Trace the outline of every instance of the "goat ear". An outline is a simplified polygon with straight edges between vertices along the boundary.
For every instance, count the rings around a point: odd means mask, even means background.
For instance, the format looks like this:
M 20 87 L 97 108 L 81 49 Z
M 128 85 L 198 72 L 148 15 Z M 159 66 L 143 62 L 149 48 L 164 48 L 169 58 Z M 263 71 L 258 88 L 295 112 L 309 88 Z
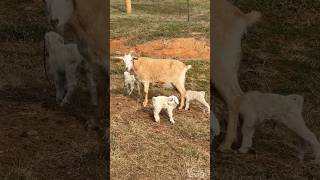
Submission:
M 112 57 L 110 58 L 117 59 L 123 60 L 123 57 L 121 56 L 114 56 L 116 57 Z
M 131 50 L 128 55 L 133 55 L 134 52 L 135 51 Z
M 294 95 L 289 95 L 288 97 L 295 102 L 295 103 L 298 108 L 298 109 L 302 111 L 303 107 L 304 100 L 303 96 L 292 94 Z

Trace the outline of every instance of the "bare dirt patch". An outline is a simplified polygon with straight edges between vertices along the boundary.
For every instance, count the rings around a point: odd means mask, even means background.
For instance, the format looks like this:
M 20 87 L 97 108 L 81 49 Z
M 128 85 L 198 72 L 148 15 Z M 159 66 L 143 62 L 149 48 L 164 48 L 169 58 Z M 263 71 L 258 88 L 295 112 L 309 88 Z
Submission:
M 123 38 L 111 40 L 110 45 L 111 53 L 120 54 L 126 53 L 131 50 L 135 51 L 139 55 L 156 57 L 161 58 L 166 58 L 189 59 L 195 59 L 210 60 L 210 48 L 209 43 L 204 40 L 194 38 L 190 37 L 191 38 L 177 38 L 162 40 L 156 40 L 133 46 L 128 45 L 127 40 Z

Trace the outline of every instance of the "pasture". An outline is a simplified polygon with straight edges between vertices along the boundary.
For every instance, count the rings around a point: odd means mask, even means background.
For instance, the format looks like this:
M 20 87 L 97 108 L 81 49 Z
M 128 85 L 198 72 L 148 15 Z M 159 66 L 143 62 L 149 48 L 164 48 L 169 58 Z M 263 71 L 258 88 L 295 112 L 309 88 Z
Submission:
M 149 92 L 149 102 L 147 107 L 142 108 L 142 95 L 140 100 L 136 92 L 131 96 L 123 96 L 123 79 L 124 65 L 121 60 L 111 59 L 110 111 L 111 115 L 111 176 L 115 179 L 185 179 L 199 175 L 209 179 L 209 158 L 210 154 L 209 133 L 209 115 L 203 112 L 203 106 L 197 102 L 191 103 L 189 111 L 175 110 L 173 116 L 176 122 L 174 125 L 170 124 L 168 117 L 165 112 L 161 113 L 160 123 L 156 123 L 153 118 L 151 96 L 179 94 L 173 89 L 167 90 L 151 85 Z M 210 88 L 209 83 L 210 74 L 209 50 L 209 1 L 190 1 L 190 21 L 187 23 L 187 7 L 186 1 L 175 1 L 171 0 L 161 1 L 132 1 L 132 16 L 126 16 L 124 1 L 111 0 L 111 55 L 123 55 L 133 49 L 138 55 L 151 57 L 166 58 L 175 58 L 193 66 L 186 74 L 186 89 L 206 91 L 206 99 L 209 103 Z

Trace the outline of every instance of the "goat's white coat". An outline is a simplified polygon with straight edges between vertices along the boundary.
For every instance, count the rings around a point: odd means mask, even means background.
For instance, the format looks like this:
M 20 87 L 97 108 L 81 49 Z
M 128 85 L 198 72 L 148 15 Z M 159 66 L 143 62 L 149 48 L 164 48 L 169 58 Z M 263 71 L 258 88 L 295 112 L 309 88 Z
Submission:
M 206 102 L 205 97 L 205 91 L 197 91 L 187 90 L 186 93 L 186 97 L 185 95 L 186 101 L 185 111 L 186 110 L 190 109 L 189 108 L 190 101 L 195 100 L 199 101 L 199 102 L 205 106 L 206 106 L 206 107 L 208 111 L 209 114 L 210 112 L 210 107 L 208 103 Z
M 164 96 L 158 96 L 152 98 L 153 108 L 154 117 L 156 122 L 160 122 L 160 118 L 159 114 L 162 109 L 166 109 L 167 112 L 169 116 L 170 120 L 170 121 L 173 125 L 175 122 L 173 118 L 173 111 L 177 106 L 179 103 L 179 101 L 177 97 L 175 96 L 168 96 L 170 97 Z
M 303 97 L 299 95 L 289 95 L 285 96 L 276 94 L 267 93 L 263 93 L 256 91 L 250 91 L 245 93 L 241 99 L 240 114 L 243 119 L 242 133 L 243 137 L 242 145 L 238 152 L 246 153 L 252 144 L 252 138 L 254 134 L 255 128 L 256 125 L 263 122 L 263 121 L 272 119 L 273 120 L 284 124 L 290 129 L 296 133 L 307 142 L 311 144 L 314 153 L 317 160 L 320 160 L 320 145 L 315 135 L 310 131 L 306 125 L 302 116 L 303 102 Z
M 55 85 L 56 89 L 56 101 L 61 102 L 60 105 L 62 106 L 68 103 L 78 81 L 77 73 L 80 67 L 83 66 L 88 80 L 90 85 L 89 87 L 91 94 L 91 98 L 92 104 L 96 105 L 97 101 L 96 96 L 97 96 L 96 89 L 96 84 L 93 78 L 92 71 L 91 67 L 86 63 L 80 53 L 79 53 L 77 45 L 72 43 L 64 44 L 63 37 L 56 33 L 51 31 L 45 34 L 45 41 L 49 56 L 48 60 L 49 64 L 49 72 L 54 78 Z M 67 91 L 65 95 L 65 90 Z
M 74 7 L 73 2 L 72 0 L 45 0 L 46 8 L 46 12 L 48 19 L 48 24 L 52 26 L 52 28 L 56 28 L 60 34 L 63 34 L 64 28 L 66 24 L 71 18 L 74 11 Z
M 127 71 L 125 71 L 124 74 L 124 86 L 126 91 L 128 95 L 132 95 L 131 94 L 133 91 L 136 84 L 138 92 L 139 96 L 140 94 L 140 87 L 139 82 L 135 79 L 134 75 L 132 75 Z

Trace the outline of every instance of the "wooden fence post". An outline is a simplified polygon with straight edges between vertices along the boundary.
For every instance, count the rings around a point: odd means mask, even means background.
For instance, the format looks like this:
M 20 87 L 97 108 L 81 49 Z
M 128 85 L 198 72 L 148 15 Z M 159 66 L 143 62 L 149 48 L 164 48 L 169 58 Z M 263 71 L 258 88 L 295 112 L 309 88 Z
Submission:
M 131 15 L 132 11 L 131 2 L 131 0 L 125 0 L 126 2 L 125 1 L 126 5 L 126 11 L 128 15 Z

